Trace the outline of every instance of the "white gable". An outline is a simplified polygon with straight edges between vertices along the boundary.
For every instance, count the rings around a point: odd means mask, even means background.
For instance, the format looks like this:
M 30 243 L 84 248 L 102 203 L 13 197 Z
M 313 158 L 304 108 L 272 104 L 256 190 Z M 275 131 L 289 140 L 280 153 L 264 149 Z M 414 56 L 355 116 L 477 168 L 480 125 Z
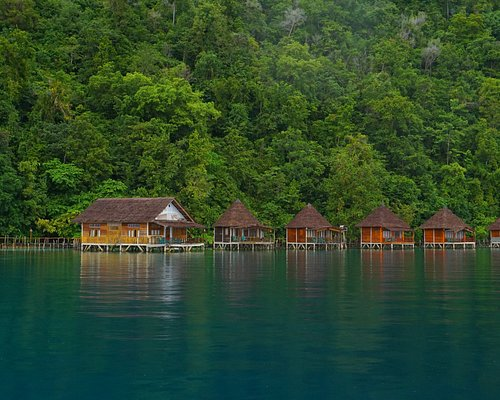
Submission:
M 174 203 L 170 203 L 156 218 L 157 220 L 166 221 L 184 221 L 186 220 L 182 213 L 172 204 Z

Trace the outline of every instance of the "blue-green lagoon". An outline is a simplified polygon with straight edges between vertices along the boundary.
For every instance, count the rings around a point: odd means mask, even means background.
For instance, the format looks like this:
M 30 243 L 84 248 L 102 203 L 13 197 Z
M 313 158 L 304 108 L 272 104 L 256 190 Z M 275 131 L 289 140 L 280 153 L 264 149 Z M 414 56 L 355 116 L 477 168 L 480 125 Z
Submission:
M 0 399 L 420 399 L 500 399 L 500 251 L 487 249 L 446 251 L 418 249 L 411 251 L 225 252 L 174 254 L 81 253 L 74 251 L 0 251 Z

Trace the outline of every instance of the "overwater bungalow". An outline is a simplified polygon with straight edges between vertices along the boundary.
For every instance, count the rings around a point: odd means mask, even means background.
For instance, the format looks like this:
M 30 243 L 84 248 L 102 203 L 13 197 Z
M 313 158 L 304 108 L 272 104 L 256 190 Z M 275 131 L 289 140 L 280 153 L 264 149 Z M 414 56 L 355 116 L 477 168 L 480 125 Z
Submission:
M 360 239 L 361 248 L 374 249 L 393 248 L 414 248 L 414 233 L 408 224 L 389 209 L 382 205 L 374 210 L 366 218 L 356 225 L 361 231 L 361 241 Z
M 488 229 L 490 233 L 490 247 L 493 247 L 500 248 L 500 218 L 498 218 L 495 222 L 488 227 Z
M 85 251 L 90 250 L 109 251 L 117 248 L 121 251 L 136 250 L 143 252 L 155 249 L 163 251 L 168 250 L 190 251 L 196 248 L 205 248 L 201 241 L 189 238 L 188 231 L 193 228 L 205 228 L 197 223 L 193 219 L 175 198 L 171 197 L 161 198 L 103 198 L 97 200 L 73 220 L 81 225 L 81 249 Z
M 342 249 L 346 247 L 345 233 L 340 227 L 336 227 L 331 224 L 309 203 L 286 225 L 286 244 L 288 249 L 297 249 L 310 250 L 336 248 Z
M 424 248 L 455 248 L 460 247 L 464 248 L 469 247 L 475 248 L 475 239 L 474 230 L 445 206 L 437 212 L 419 227 L 424 231 Z
M 226 249 L 231 250 L 264 248 L 269 249 L 274 247 L 274 229 L 264 225 L 248 210 L 240 200 L 236 200 L 232 204 L 221 216 L 214 225 L 214 249 Z

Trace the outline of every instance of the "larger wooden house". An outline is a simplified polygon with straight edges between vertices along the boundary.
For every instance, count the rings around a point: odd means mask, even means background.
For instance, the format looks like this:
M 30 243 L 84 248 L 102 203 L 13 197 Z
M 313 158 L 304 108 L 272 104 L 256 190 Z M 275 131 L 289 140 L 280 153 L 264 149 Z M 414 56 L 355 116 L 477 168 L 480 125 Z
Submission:
M 231 205 L 221 216 L 214 225 L 214 249 L 227 249 L 231 250 L 265 248 L 270 248 L 274 247 L 274 229 L 264 225 L 248 210 L 240 200 L 236 200 Z
M 431 248 L 453 248 L 460 247 L 464 248 L 469 247 L 475 248 L 475 239 L 474 230 L 445 206 L 437 212 L 430 218 L 420 226 L 424 234 L 424 247 Z
M 500 248 L 500 218 L 498 218 L 495 222 L 488 227 L 488 229 L 490 233 L 490 246 L 493 247 Z
M 331 224 L 309 203 L 286 225 L 286 244 L 288 249 L 300 249 L 309 250 L 334 248 L 338 248 L 342 249 L 346 247 L 345 233 L 342 229 Z
M 361 241 L 360 239 L 361 248 L 375 249 L 392 248 L 405 248 L 407 247 L 414 248 L 414 233 L 408 224 L 386 207 L 382 205 L 374 210 L 366 218 L 356 225 L 361 231 Z
M 137 249 L 141 251 L 146 251 L 156 248 L 163 250 L 170 249 L 189 250 L 199 247 L 203 248 L 203 243 L 189 238 L 188 231 L 192 228 L 203 228 L 201 224 L 196 223 L 193 219 L 175 198 L 168 197 L 162 198 L 103 198 L 97 200 L 73 220 L 81 225 L 81 247 L 83 251 L 94 249 L 105 251 L 118 248 L 122 251 Z

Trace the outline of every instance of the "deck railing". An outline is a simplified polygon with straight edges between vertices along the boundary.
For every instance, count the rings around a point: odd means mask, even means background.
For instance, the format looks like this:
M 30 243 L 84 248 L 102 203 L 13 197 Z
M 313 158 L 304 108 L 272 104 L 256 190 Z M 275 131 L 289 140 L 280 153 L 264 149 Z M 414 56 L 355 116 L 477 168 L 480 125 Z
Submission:
M 272 238 L 245 237 L 235 236 L 229 237 L 225 236 L 222 239 L 219 235 L 219 237 L 217 237 L 215 241 L 218 243 L 250 243 L 248 244 L 257 243 L 274 243 L 274 239 Z
M 0 248 L 61 248 L 70 248 L 75 246 L 79 244 L 79 240 L 74 238 L 54 237 L 47 237 L 11 236 L 0 236 Z
M 446 238 L 445 241 L 447 243 L 470 243 L 475 242 L 475 238 L 473 237 L 465 237 L 461 238 Z
M 82 236 L 81 242 L 85 244 L 101 244 L 124 245 L 134 244 L 141 245 L 158 245 L 181 244 L 189 244 L 202 243 L 204 239 L 200 238 L 177 239 L 179 238 L 165 239 L 165 236 L 158 235 L 142 236 L 138 237 L 118 236 L 105 236 L 107 235 L 98 237 Z
M 414 242 L 414 238 L 412 237 L 400 237 L 398 238 L 385 238 L 383 239 L 383 243 L 392 244 L 412 243 Z

